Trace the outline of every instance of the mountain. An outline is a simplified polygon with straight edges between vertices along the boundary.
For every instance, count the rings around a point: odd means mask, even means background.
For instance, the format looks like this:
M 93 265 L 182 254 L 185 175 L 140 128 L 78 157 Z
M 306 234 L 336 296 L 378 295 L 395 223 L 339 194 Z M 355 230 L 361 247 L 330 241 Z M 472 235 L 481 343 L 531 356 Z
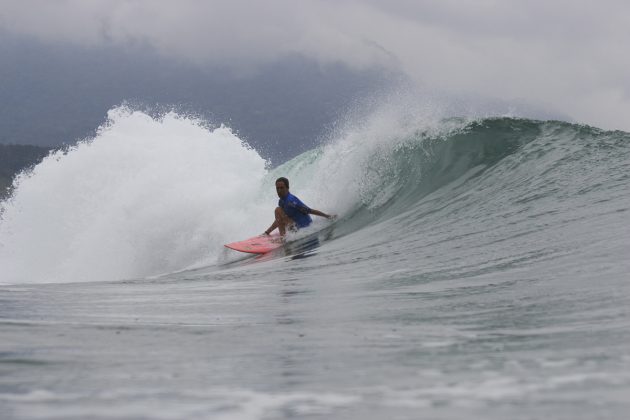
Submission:
M 4 145 L 0 144 L 0 199 L 6 197 L 13 178 L 15 174 L 37 163 L 48 154 L 49 149 L 44 147 L 21 145 Z

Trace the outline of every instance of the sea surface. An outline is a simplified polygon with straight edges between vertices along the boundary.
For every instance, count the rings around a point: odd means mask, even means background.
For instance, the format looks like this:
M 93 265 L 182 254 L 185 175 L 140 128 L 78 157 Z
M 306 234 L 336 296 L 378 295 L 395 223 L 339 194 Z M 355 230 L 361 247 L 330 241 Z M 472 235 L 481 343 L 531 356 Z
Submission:
M 382 110 L 331 132 L 319 147 L 274 168 L 231 130 L 172 113 L 159 118 L 119 107 L 94 137 L 53 155 L 15 180 L 12 196 L 2 204 L 0 224 L 0 419 L 626 419 L 630 410 L 630 135 L 571 123 L 513 118 L 434 119 Z M 274 179 L 288 176 L 292 192 L 313 208 L 339 215 L 333 224 L 318 218 L 312 227 L 291 235 L 285 248 L 259 257 L 228 250 L 222 244 L 260 234 L 271 224 L 276 201 Z

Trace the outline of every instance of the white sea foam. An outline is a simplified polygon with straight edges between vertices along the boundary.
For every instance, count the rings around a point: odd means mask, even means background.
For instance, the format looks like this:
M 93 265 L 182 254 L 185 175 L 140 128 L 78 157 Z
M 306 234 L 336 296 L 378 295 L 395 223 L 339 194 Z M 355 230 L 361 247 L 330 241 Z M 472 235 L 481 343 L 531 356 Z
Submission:
M 108 113 L 109 123 L 99 129 L 94 140 L 82 142 L 65 153 L 59 152 L 50 155 L 29 174 L 22 174 L 16 179 L 13 197 L 3 204 L 4 210 L 0 224 L 0 281 L 9 283 L 111 280 L 164 273 L 203 261 L 212 263 L 225 242 L 255 234 L 270 222 L 269 198 L 261 194 L 261 182 L 267 173 L 265 160 L 245 144 L 227 127 L 209 129 L 198 121 L 171 113 L 159 119 L 118 107 Z
M 44 390 L 38 390 L 23 394 L 14 394 L 0 393 L 0 402 L 7 401 L 18 405 L 17 411 L 22 418 L 90 418 L 104 416 L 111 418 L 144 418 L 148 416 L 155 419 L 196 419 L 255 420 L 267 418 L 281 412 L 291 412 L 298 416 L 319 415 L 328 415 L 338 409 L 353 405 L 360 400 L 358 396 L 334 393 L 300 392 L 278 393 L 266 393 L 243 389 L 213 389 L 193 391 L 185 390 L 172 395 L 152 390 L 118 389 L 111 391 L 87 395 L 58 393 Z M 112 401 L 122 400 L 126 402 L 112 405 Z M 56 406 L 44 405 L 56 401 Z M 177 400 L 185 403 L 173 403 Z

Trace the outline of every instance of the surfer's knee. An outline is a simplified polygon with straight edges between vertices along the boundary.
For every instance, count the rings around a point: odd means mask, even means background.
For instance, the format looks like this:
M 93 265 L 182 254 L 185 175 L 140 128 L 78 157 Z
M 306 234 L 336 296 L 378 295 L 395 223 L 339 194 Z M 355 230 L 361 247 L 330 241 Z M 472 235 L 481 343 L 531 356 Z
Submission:
M 283 209 L 279 207 L 276 207 L 275 212 L 275 219 L 279 222 L 285 222 L 286 224 L 287 217 Z

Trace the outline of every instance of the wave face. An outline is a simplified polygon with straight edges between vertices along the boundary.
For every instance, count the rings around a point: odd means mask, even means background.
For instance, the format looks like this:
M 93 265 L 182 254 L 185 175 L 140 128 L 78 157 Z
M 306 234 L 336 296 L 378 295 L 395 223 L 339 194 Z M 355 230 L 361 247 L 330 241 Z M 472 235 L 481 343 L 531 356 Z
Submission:
M 102 281 L 152 276 L 198 266 L 217 264 L 225 258 L 221 244 L 260 233 L 270 224 L 276 199 L 272 181 L 278 176 L 288 176 L 293 192 L 313 207 L 341 215 L 334 234 L 346 248 L 356 250 L 388 242 L 392 252 L 412 253 L 420 247 L 434 246 L 428 238 L 439 238 L 441 252 L 452 252 L 444 244 L 496 256 L 478 263 L 510 264 L 521 259 L 544 258 L 581 246 L 592 240 L 591 229 L 584 230 L 583 223 L 608 224 L 597 236 L 628 250 L 626 212 L 630 206 L 630 135 L 622 132 L 606 132 L 579 125 L 508 118 L 473 120 L 417 118 L 382 112 L 336 133 L 326 144 L 271 170 L 260 156 L 226 127 L 212 129 L 193 119 L 170 114 L 156 120 L 140 112 L 120 108 L 110 111 L 108 124 L 100 128 L 96 137 L 64 152 L 53 153 L 31 171 L 16 178 L 13 196 L 2 204 L 0 263 L 3 267 L 1 283 Z M 467 255 L 469 265 L 475 266 L 474 257 Z
M 339 209 L 348 217 L 345 224 L 338 228 L 344 232 L 368 228 L 381 223 L 386 225 L 387 235 L 393 242 L 408 236 L 420 239 L 422 235 L 441 227 L 448 229 L 460 226 L 471 232 L 485 232 L 483 236 L 510 237 L 519 229 L 535 231 L 538 225 L 543 233 L 556 224 L 577 224 L 577 220 L 587 220 L 612 215 L 620 219 L 611 225 L 612 232 L 625 225 L 622 221 L 630 204 L 629 166 L 630 162 L 630 134 L 622 132 L 608 132 L 589 127 L 554 121 L 546 122 L 512 118 L 492 118 L 472 121 L 452 119 L 440 122 L 432 127 L 411 127 L 407 132 L 390 135 L 378 135 L 376 141 L 364 132 L 353 133 L 318 151 L 303 155 L 277 170 L 308 185 L 307 193 L 318 201 Z M 537 221 L 530 225 L 524 220 Z

